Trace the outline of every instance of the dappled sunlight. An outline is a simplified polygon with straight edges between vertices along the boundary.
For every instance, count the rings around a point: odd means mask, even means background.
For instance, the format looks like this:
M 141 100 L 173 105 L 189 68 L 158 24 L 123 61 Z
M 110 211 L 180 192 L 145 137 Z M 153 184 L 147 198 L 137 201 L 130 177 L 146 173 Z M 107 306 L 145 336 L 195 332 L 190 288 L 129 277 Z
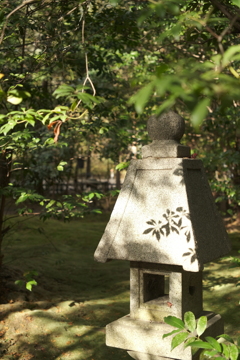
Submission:
M 34 309 L 30 310 L 26 308 L 20 311 L 12 312 L 8 315 L 7 324 L 5 328 L 5 338 L 14 339 L 14 342 L 7 347 L 9 353 L 10 349 L 14 355 L 14 359 L 21 359 L 21 352 L 27 351 L 29 355 L 34 354 L 34 359 L 71 359 L 73 360 L 102 359 L 103 354 L 112 351 L 105 346 L 105 325 L 113 320 L 126 314 L 129 310 L 129 294 L 127 291 L 121 294 L 122 302 L 116 297 L 106 297 L 97 301 L 93 300 L 82 302 L 70 300 L 59 302 L 46 309 Z M 119 357 L 120 360 L 126 357 Z
M 64 359 L 77 360 L 101 360 L 105 358 L 124 359 L 131 358 L 120 350 L 108 348 L 105 344 L 105 328 L 106 324 L 129 313 L 129 264 L 121 261 L 116 261 L 105 264 L 98 264 L 93 259 L 93 254 L 105 226 L 105 222 L 85 222 L 79 221 L 66 224 L 52 220 L 44 224 L 45 236 L 36 230 L 43 224 L 37 219 L 32 219 L 26 224 L 21 224 L 12 239 L 12 245 L 8 247 L 5 259 L 11 267 L 7 268 L 6 273 L 7 285 L 9 289 L 4 302 L 0 307 L 1 315 L 0 332 L 2 336 L 0 354 L 4 360 L 11 353 L 13 359 L 56 360 Z M 14 285 L 14 281 L 22 276 L 23 272 L 30 269 L 35 269 L 39 274 L 37 278 L 38 286 L 34 287 L 32 292 L 23 289 L 19 289 Z
M 105 346 L 105 326 L 129 313 L 129 262 L 116 260 L 103 264 L 98 263 L 93 260 L 93 254 L 106 223 L 74 222 L 67 224 L 50 221 L 45 228 L 46 234 L 51 231 L 51 240 L 57 250 L 38 232 L 31 230 L 26 238 L 22 235 L 21 228 L 15 236 L 14 248 L 9 247 L 6 256 L 6 261 L 16 254 L 17 258 L 9 264 L 11 268 L 6 274 L 10 288 L 5 304 L 0 305 L 1 317 L 0 327 L 1 359 L 8 360 L 10 355 L 17 360 L 68 360 L 95 360 L 112 359 L 116 360 L 131 359 L 125 350 L 121 350 Z M 204 309 L 213 311 L 222 315 L 225 323 L 225 331 L 234 336 L 239 335 L 237 320 L 240 311 L 239 300 L 239 288 L 235 285 L 239 277 L 239 268 L 230 268 L 227 258 L 206 264 L 204 272 Z M 32 293 L 25 290 L 14 289 L 13 283 L 22 272 L 31 268 L 39 271 L 38 286 L 33 288 Z M 41 224 L 34 218 L 33 222 L 28 224 L 29 228 L 37 228 Z M 239 238 L 234 236 L 233 248 L 236 254 Z M 21 255 L 26 248 L 28 256 L 22 259 Z M 55 238 L 54 234 L 54 228 L 58 223 L 58 230 Z
M 240 267 L 234 267 L 230 261 L 230 257 L 226 257 L 210 263 L 206 264 L 203 275 L 203 287 L 204 291 L 203 293 L 204 307 L 206 310 L 210 309 L 216 313 L 219 313 L 222 317 L 224 321 L 224 331 L 234 337 L 239 336 L 239 329 L 240 303 L 239 305 L 240 297 L 240 290 L 239 286 L 236 286 L 240 278 Z M 236 250 L 240 248 L 239 242 L 240 236 L 236 232 L 234 236 L 230 235 L 230 239 L 232 240 L 232 249 L 231 254 L 236 255 Z

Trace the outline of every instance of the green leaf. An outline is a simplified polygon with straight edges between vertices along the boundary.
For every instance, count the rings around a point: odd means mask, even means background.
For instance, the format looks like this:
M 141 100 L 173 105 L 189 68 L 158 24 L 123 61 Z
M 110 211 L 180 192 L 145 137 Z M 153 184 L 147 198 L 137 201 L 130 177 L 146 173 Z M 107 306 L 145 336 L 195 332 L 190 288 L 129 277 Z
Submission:
M 203 98 L 194 109 L 191 115 L 191 121 L 193 125 L 197 130 L 202 123 L 208 112 L 208 108 L 207 108 L 210 104 L 211 103 L 211 99 L 209 98 Z
M 234 55 L 239 52 L 240 52 L 240 45 L 234 45 L 232 46 L 231 46 L 224 52 L 222 60 L 222 65 L 223 67 L 227 66 L 232 59 L 233 55 Z
M 29 194 L 25 193 L 27 192 L 22 192 L 20 196 L 15 203 L 18 204 L 25 201 L 29 198 Z
M 55 203 L 56 201 L 55 200 L 51 200 L 46 206 L 46 208 L 48 208 L 52 207 Z
M 17 105 L 21 103 L 23 99 L 24 98 L 13 96 L 14 95 L 10 95 L 8 96 L 7 97 L 7 101 L 12 104 L 15 105 Z
M 101 199 L 104 195 L 101 193 L 95 193 L 95 195 L 97 199 Z
M 238 358 L 239 352 L 237 346 L 234 344 L 230 344 L 229 347 L 230 347 L 229 351 L 230 359 L 233 360 L 237 360 Z
M 196 337 L 191 337 L 187 339 L 184 345 L 184 349 L 185 348 L 192 345 L 190 344 L 193 343 L 195 340 L 196 342 Z
M 212 350 L 213 349 L 211 345 L 208 343 L 201 340 L 197 340 L 195 341 L 190 343 L 188 346 L 199 348 L 204 349 L 208 349 Z
M 222 338 L 229 342 L 234 344 L 234 340 L 227 334 L 222 334 L 216 337 L 221 338 Z
M 6 97 L 6 93 L 1 89 L 0 90 L 0 101 L 1 101 Z
M 74 111 L 75 110 L 78 103 L 78 101 L 74 101 L 71 105 L 70 109 L 71 107 L 71 111 Z
M 222 348 L 220 343 L 218 343 L 218 341 L 212 337 L 208 336 L 210 337 L 207 337 L 205 338 L 208 343 L 212 346 L 212 348 L 216 350 L 220 353 L 222 352 Z
M 178 334 L 173 337 L 171 344 L 171 351 L 185 341 L 189 335 L 189 333 L 187 332 L 182 332 Z
M 53 96 L 57 97 L 55 98 L 66 97 L 74 94 L 75 90 L 74 88 L 68 85 L 64 84 L 60 85 L 53 93 Z
M 232 0 L 232 4 L 237 6 L 240 7 L 240 0 Z
M 197 324 L 197 335 L 200 336 L 203 334 L 206 329 L 207 325 L 207 317 L 205 316 L 201 316 L 198 321 Z
M 76 94 L 78 99 L 82 100 L 86 105 L 97 104 L 101 103 L 103 100 L 102 98 L 94 96 L 90 94 L 84 92 L 80 92 Z
M 58 172 L 59 171 L 63 171 L 64 169 L 64 165 L 65 165 L 68 163 L 64 161 L 61 161 L 57 167 Z
M 184 315 L 184 322 L 187 329 L 191 331 L 189 332 L 194 332 L 196 328 L 196 320 L 194 314 L 191 312 L 186 312 Z
M 165 111 L 170 109 L 175 103 L 176 102 L 176 98 L 175 94 L 173 95 L 172 95 L 157 108 L 156 113 L 156 114 L 160 114 Z
M 208 357 L 212 357 L 218 354 L 218 351 L 214 350 L 209 351 L 205 350 L 204 353 L 204 355 L 207 355 Z
M 177 23 L 176 25 L 172 27 L 170 34 L 171 32 L 171 34 L 175 39 L 176 40 L 178 41 L 179 39 L 180 34 L 182 29 L 182 25 L 181 23 Z
M 52 113 L 50 110 L 49 113 L 46 114 L 42 120 L 42 123 L 45 124 L 47 120 L 48 120 Z
M 156 75 L 159 77 L 169 69 L 169 66 L 167 64 L 163 63 L 161 64 L 158 66 L 157 65 L 156 71 Z
M 173 330 L 172 332 L 165 334 L 162 336 L 163 339 L 174 334 L 179 332 L 180 331 L 182 330 L 180 329 L 176 329 L 178 330 Z
M 134 95 L 130 98 L 129 103 L 135 105 L 136 112 L 140 114 L 142 113 L 152 93 L 154 84 L 155 83 L 151 82 L 150 83 L 137 92 L 138 93 Z
M 222 345 L 223 351 L 222 351 L 224 356 L 228 359 L 229 359 L 229 351 L 230 349 L 228 345 L 224 343 L 220 344 Z
M 15 284 L 21 287 L 23 287 L 25 283 L 23 280 L 17 280 L 16 279 Z
M 164 317 L 164 321 L 165 323 L 170 325 L 179 329 L 185 329 L 185 327 L 184 322 L 180 319 L 174 316 L 167 316 L 169 317 Z
M 128 168 L 128 167 L 130 163 L 131 162 L 121 162 L 123 163 L 119 163 L 115 168 L 116 170 L 120 171 L 124 169 Z
M 26 289 L 29 289 L 27 290 L 32 291 L 32 287 L 33 285 L 37 285 L 37 284 L 36 280 L 32 280 L 26 283 Z
M 109 130 L 105 127 L 101 127 L 99 130 L 99 134 L 103 134 L 107 132 Z
M 88 196 L 89 200 L 93 199 L 95 194 L 96 193 L 90 193 Z
M 28 118 L 25 120 L 27 120 L 26 127 L 29 123 L 32 127 L 33 126 L 35 125 L 35 120 L 33 119 Z
M 0 133 L 3 133 L 5 135 L 17 125 L 17 122 L 11 119 L 10 119 L 7 124 L 3 125 L 0 129 Z

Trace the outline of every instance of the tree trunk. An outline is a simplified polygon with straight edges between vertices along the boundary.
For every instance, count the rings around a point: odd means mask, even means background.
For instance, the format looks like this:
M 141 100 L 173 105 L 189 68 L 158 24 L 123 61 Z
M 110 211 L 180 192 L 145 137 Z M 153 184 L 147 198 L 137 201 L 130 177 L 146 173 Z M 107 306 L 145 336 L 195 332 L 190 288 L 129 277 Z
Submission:
M 11 154 L 8 158 L 9 152 L 4 151 L 0 156 L 0 189 L 2 190 L 8 185 L 9 181 L 10 172 L 11 160 Z M 4 227 L 4 219 L 5 207 L 6 197 L 4 193 L 2 192 L 0 199 L 0 272 L 2 271 L 2 267 L 3 259 L 4 256 L 2 252 L 2 247 L 3 237 L 6 230 Z M 2 280 L 0 275 L 0 281 Z
M 121 189 L 121 175 L 120 171 L 117 170 L 116 173 L 116 189 L 119 190 Z
M 236 187 L 240 188 L 240 173 L 239 164 L 236 164 L 232 173 L 233 175 L 233 182 Z M 236 139 L 236 143 L 235 148 L 236 152 L 240 153 L 240 130 L 237 130 Z M 237 213 L 237 219 L 236 219 L 240 224 L 240 207 L 238 204 L 236 209 Z
M 86 177 L 88 180 L 91 176 L 91 151 L 88 147 L 87 158 L 86 173 Z
M 79 171 L 78 160 L 77 158 L 76 165 L 74 175 L 74 190 L 76 194 L 78 191 L 78 173 Z

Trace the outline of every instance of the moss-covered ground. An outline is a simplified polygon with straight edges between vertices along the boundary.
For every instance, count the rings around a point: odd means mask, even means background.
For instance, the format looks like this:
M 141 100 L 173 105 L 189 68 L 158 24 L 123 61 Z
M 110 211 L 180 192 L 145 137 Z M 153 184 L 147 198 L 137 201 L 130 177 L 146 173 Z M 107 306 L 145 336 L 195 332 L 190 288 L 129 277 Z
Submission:
M 95 217 L 91 216 L 81 220 L 65 223 L 53 220 L 43 223 L 37 218 L 29 219 L 18 223 L 5 239 L 4 246 L 5 253 L 3 275 L 5 285 L 2 289 L 0 311 L 0 359 L 5 360 L 17 359 L 22 360 L 117 360 L 130 359 L 129 355 L 124 351 L 105 346 L 105 325 L 115 320 L 129 312 L 129 263 L 122 261 L 114 261 L 104 264 L 96 263 L 93 259 L 93 254 L 103 232 L 109 215 L 103 215 Z M 234 336 L 240 335 L 240 287 L 235 286 L 240 279 L 240 267 L 232 268 L 229 259 L 225 258 L 209 264 L 205 267 L 204 276 L 204 308 L 221 314 L 225 322 L 225 331 Z M 19 290 L 13 282 L 18 279 L 23 279 L 23 273 L 30 270 L 35 270 L 39 274 L 36 278 L 38 285 L 31 292 L 25 289 Z M 233 256 L 239 256 L 240 242 L 240 232 L 234 232 L 230 234 L 233 245 Z

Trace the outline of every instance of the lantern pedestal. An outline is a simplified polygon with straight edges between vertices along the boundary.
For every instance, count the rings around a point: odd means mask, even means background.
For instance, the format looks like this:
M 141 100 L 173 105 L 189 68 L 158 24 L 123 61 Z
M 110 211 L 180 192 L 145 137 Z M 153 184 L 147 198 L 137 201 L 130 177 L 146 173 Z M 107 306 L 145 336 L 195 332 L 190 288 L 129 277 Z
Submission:
M 172 351 L 171 350 L 171 342 L 172 336 L 162 339 L 163 335 L 172 331 L 173 327 L 164 323 L 155 322 L 151 322 L 133 319 L 128 315 L 127 315 L 107 325 L 106 330 L 106 345 L 127 350 L 130 356 L 137 360 L 165 360 L 169 359 L 188 360 L 197 360 L 199 355 L 198 354 L 192 355 L 190 346 L 184 349 L 182 344 Z M 211 312 L 204 312 L 200 315 L 205 315 L 208 319 L 207 327 L 203 337 L 210 336 L 214 337 L 224 332 L 223 322 L 220 315 L 217 315 Z

